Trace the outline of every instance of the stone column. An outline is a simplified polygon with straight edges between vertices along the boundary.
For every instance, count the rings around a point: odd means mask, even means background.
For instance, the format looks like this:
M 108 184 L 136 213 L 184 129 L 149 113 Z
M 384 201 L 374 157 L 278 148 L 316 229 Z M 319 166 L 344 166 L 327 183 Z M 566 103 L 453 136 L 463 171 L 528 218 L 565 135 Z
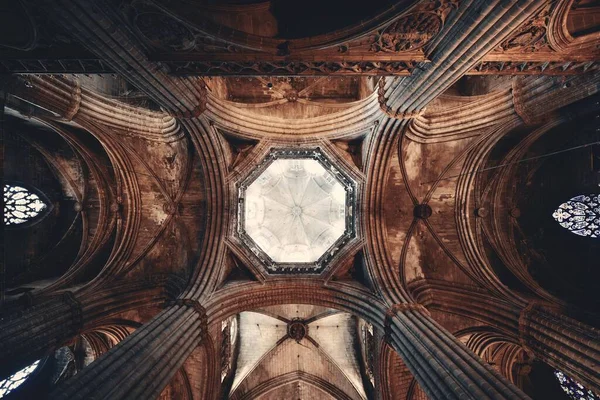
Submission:
M 397 118 L 414 117 L 429 103 L 454 83 L 470 69 L 487 53 L 491 51 L 522 24 L 538 11 L 545 2 L 541 0 L 468 0 L 462 2 L 456 11 L 451 13 L 441 32 L 428 43 L 426 52 L 429 62 L 420 64 L 410 76 L 388 81 L 379 96 L 380 105 L 388 114 Z
M 2 318 L 0 322 L 0 378 L 5 377 L 47 355 L 49 350 L 53 349 L 70 340 L 82 326 L 82 311 L 81 304 L 71 292 L 65 292 L 61 296 L 53 298 L 45 303 L 33 306 L 17 314 Z
M 412 292 L 420 303 L 437 310 L 483 321 L 489 326 L 500 328 L 507 335 L 507 339 L 520 340 L 521 344 L 529 354 L 561 371 L 600 394 L 600 330 L 549 310 L 550 305 L 545 306 L 540 303 L 534 302 L 523 308 L 493 297 L 477 288 L 463 287 L 422 280 L 411 284 Z
M 0 318 L 0 378 L 7 376 L 39 359 L 48 355 L 57 348 L 66 344 L 82 332 L 101 326 L 103 320 L 119 314 L 125 311 L 145 306 L 162 305 L 169 295 L 167 286 L 162 282 L 137 282 L 120 284 L 109 289 L 98 291 L 92 289 L 75 292 L 66 291 L 59 295 L 44 299 L 31 300 L 40 303 L 17 309 L 12 313 Z
M 523 310 L 519 319 L 519 332 L 522 345 L 529 350 L 539 359 L 551 366 L 563 372 L 596 393 L 600 393 L 600 330 L 596 329 L 565 316 L 556 314 L 548 309 L 544 309 L 540 304 L 532 303 Z
M 386 334 L 391 344 L 400 355 L 430 399 L 437 400 L 466 399 L 529 399 L 526 395 L 495 370 L 485 363 L 430 317 L 426 309 L 418 304 L 399 304 L 389 310 L 386 320 Z
M 123 341 L 106 353 L 77 375 L 57 387 L 50 395 L 49 399 L 99 399 L 115 400 L 122 399 L 151 399 L 157 397 L 196 347 L 201 343 L 207 332 L 207 322 L 205 310 L 195 301 L 186 299 L 179 299 Z

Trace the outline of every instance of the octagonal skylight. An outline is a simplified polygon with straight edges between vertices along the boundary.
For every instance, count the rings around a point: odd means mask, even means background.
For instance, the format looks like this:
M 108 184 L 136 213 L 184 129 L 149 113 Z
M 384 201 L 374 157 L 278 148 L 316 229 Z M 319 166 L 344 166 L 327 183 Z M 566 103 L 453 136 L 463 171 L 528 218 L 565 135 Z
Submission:
M 282 273 L 289 272 L 319 272 L 335 254 L 354 234 L 353 208 L 355 195 L 354 183 L 344 174 L 332 165 L 319 149 L 288 150 L 273 150 L 260 166 L 244 182 L 240 188 L 240 203 L 238 232 L 246 244 L 266 265 L 270 272 Z

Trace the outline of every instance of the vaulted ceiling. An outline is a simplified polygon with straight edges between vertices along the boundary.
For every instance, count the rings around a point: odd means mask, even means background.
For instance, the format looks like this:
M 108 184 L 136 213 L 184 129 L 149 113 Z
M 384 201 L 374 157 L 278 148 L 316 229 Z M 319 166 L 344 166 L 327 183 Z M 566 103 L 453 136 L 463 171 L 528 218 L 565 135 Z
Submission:
M 598 241 L 575 236 L 551 217 L 557 206 L 577 194 L 598 192 L 600 169 L 598 107 L 600 84 L 600 7 L 593 1 L 381 1 L 363 2 L 205 1 L 93 0 L 23 1 L 3 18 L 0 63 L 5 107 L 5 181 L 28 183 L 46 196 L 50 212 L 31 228 L 4 235 L 8 268 L 3 276 L 3 299 L 18 312 L 64 293 L 74 293 L 68 309 L 83 308 L 80 326 L 63 344 L 87 343 L 99 358 L 125 336 L 142 332 L 165 307 L 189 306 L 202 315 L 201 321 L 180 323 L 182 342 L 189 326 L 207 333 L 205 341 L 181 345 L 165 340 L 162 348 L 173 370 L 159 391 L 162 399 L 419 399 L 448 397 L 450 382 L 468 374 L 447 365 L 446 352 L 458 350 L 472 374 L 456 396 L 495 371 L 531 395 L 545 394 L 535 382 L 538 363 L 565 370 L 590 387 L 600 388 L 593 366 L 594 351 L 581 351 L 576 361 L 564 360 L 529 337 L 524 324 L 538 306 L 598 327 Z M 103 339 L 113 327 L 124 327 L 117 341 Z M 402 329 L 395 325 L 398 315 L 410 315 Z M 77 395 L 86 396 L 93 386 L 83 384 Z
M 285 385 L 293 386 L 306 382 L 321 392 L 321 398 L 336 398 L 336 391 L 342 391 L 345 399 L 366 399 L 361 373 L 360 349 L 357 320 L 349 314 L 325 308 L 305 305 L 287 305 L 240 313 L 239 319 L 239 352 L 237 356 L 237 365 L 229 397 L 233 399 L 258 398 L 270 398 L 272 392 Z M 294 330 L 295 323 L 307 330 L 300 333 Z M 306 393 L 299 392 L 300 398 L 308 398 Z

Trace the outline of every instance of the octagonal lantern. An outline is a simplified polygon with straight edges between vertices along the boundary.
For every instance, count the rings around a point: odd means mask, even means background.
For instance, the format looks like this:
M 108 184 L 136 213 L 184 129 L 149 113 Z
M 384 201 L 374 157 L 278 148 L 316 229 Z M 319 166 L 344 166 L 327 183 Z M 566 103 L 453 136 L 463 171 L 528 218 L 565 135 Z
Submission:
M 355 236 L 355 220 L 356 184 L 351 178 L 329 160 L 319 148 L 311 149 L 273 149 L 254 171 L 239 185 L 238 235 L 251 252 L 258 257 L 270 273 L 320 273 L 347 242 Z

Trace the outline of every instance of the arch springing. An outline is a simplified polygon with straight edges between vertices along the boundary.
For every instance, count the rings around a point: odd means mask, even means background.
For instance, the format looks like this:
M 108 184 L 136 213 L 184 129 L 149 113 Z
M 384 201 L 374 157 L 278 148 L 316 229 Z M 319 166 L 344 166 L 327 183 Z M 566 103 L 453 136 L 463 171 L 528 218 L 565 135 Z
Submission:
M 594 238 L 600 238 L 600 194 L 592 194 L 590 195 L 580 195 L 572 198 L 568 201 L 560 205 L 556 211 L 552 215 L 555 220 L 563 227 L 569 230 L 573 233 L 582 236 Z
M 581 384 L 560 371 L 556 370 L 554 374 L 558 380 L 564 392 L 568 394 L 572 399 L 577 400 L 596 400 L 600 399 L 595 393 L 590 390 L 586 388 Z
M 24 368 L 5 379 L 0 381 L 0 398 L 2 398 L 9 394 L 25 382 L 32 372 L 36 369 L 38 365 L 40 360 L 37 360 L 32 364 Z
M 48 206 L 38 195 L 23 187 L 18 185 L 4 184 L 4 225 L 16 225 L 25 223 L 39 216 L 41 212 L 45 210 Z

